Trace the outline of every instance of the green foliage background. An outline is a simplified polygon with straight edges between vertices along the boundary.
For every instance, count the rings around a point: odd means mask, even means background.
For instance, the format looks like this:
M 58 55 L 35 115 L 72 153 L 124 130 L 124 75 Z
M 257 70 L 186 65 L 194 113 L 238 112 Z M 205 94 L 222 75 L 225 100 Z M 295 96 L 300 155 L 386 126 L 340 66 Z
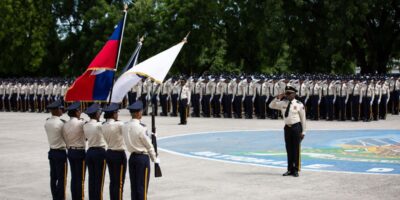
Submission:
M 191 30 L 189 41 L 185 46 L 170 73 L 200 74 L 204 72 L 230 72 L 234 73 L 249 72 L 275 73 L 294 72 L 353 73 L 356 66 L 361 66 L 361 73 L 386 73 L 400 57 L 400 0 L 266 0 L 220 0 L 216 1 L 192 0 L 135 0 L 129 6 L 120 62 L 120 70 L 135 48 L 138 36 L 147 35 L 139 59 L 143 60 L 179 42 Z M 121 0 L 2 0 L 0 7 L 0 77 L 19 76 L 75 76 L 82 73 L 113 31 L 114 26 L 122 16 L 123 5 Z

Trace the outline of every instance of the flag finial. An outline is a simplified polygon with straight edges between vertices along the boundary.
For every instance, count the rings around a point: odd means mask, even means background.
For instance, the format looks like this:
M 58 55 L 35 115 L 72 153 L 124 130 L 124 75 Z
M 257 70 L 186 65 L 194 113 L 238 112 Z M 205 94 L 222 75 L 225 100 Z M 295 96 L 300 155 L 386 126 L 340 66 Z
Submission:
M 187 43 L 187 39 L 191 32 L 190 30 L 185 37 L 184 36 L 183 42 Z

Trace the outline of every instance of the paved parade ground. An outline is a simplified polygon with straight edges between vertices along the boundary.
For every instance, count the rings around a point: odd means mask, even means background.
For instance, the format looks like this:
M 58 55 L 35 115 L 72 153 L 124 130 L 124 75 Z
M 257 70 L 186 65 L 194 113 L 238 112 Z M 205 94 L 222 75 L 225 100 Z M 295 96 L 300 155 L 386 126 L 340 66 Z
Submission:
M 189 118 L 187 126 L 179 126 L 179 117 L 156 117 L 159 142 L 161 165 L 163 174 L 163 178 L 154 178 L 153 170 L 150 182 L 148 199 L 155 200 L 205 200 L 241 199 L 245 200 L 288 199 L 398 199 L 400 195 L 400 116 L 388 115 L 388 119 L 375 122 L 342 122 L 308 121 L 308 131 L 302 145 L 302 170 L 298 178 L 281 176 L 285 171 L 286 162 L 282 129 L 283 125 L 282 120 L 261 120 L 198 118 Z M 15 199 L 51 199 L 49 183 L 49 165 L 47 157 L 48 147 L 47 139 L 44 129 L 44 123 L 49 114 L 35 113 L 2 113 L 0 115 L 0 200 Z M 124 199 L 130 199 L 130 188 L 129 175 L 127 171 L 124 190 Z M 104 199 L 109 199 L 108 186 L 110 181 L 107 172 L 104 187 Z M 119 119 L 126 122 L 129 118 L 127 110 L 121 110 Z M 68 172 L 67 196 L 70 200 L 70 172 Z M 143 122 L 150 127 L 150 117 L 144 117 Z M 85 192 L 87 197 L 87 180 Z M 67 119 L 66 114 L 62 118 Z

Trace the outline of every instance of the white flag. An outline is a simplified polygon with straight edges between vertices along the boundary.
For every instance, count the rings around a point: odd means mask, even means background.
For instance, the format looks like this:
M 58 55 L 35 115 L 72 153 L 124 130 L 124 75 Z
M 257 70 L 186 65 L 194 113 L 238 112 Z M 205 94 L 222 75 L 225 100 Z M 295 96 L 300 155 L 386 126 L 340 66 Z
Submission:
M 124 73 L 120 77 L 115 83 L 113 89 L 113 93 L 111 98 L 111 102 L 116 103 L 120 103 L 131 88 L 141 80 L 141 76 L 149 77 L 158 83 L 162 83 L 167 74 L 185 42 L 182 42 L 150 58 L 140 63 Z

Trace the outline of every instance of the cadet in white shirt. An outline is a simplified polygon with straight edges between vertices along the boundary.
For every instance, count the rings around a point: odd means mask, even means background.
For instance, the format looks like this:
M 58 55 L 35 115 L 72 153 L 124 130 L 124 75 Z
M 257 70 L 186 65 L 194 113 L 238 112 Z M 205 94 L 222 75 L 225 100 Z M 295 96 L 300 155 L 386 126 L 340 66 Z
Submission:
M 89 178 L 89 199 L 94 200 L 103 199 L 103 188 L 105 172 L 106 164 L 105 153 L 106 143 L 102 131 L 102 125 L 99 120 L 101 113 L 101 109 L 100 104 L 94 103 L 90 106 L 89 106 L 85 112 L 89 116 L 90 120 L 83 127 L 84 133 L 88 143 L 88 149 L 86 155 L 86 164 L 88 168 Z
M 106 153 L 106 157 L 110 179 L 109 191 L 110 195 L 110 200 L 118 200 L 122 199 L 123 195 L 123 190 L 127 167 L 127 158 L 125 152 L 125 145 L 122 133 L 122 127 L 124 123 L 118 120 L 118 114 L 119 104 L 115 103 L 112 103 L 104 109 L 104 117 L 106 120 L 102 126 L 102 131 L 104 135 L 106 141 L 108 145 L 108 149 Z
M 159 164 L 159 160 L 156 158 L 156 154 L 153 146 L 150 140 L 150 136 L 145 125 L 141 123 L 143 104 L 141 101 L 138 101 L 128 107 L 130 111 L 132 118 L 131 120 L 125 123 L 122 129 L 123 134 L 127 149 L 130 153 L 129 164 L 129 170 L 131 185 L 131 198 L 136 200 L 147 199 L 147 195 L 149 179 L 150 169 L 150 159 L 155 162 Z
M 189 87 L 185 79 L 181 79 L 180 81 L 181 85 L 181 90 L 179 96 L 179 105 L 180 121 L 179 125 L 186 125 L 187 123 L 187 119 L 189 112 L 189 107 L 191 95 L 191 92 Z
M 80 102 L 75 102 L 68 107 L 67 106 L 68 115 L 71 119 L 65 123 L 63 127 L 63 134 L 68 150 L 68 159 L 70 164 L 71 172 L 71 195 L 73 200 L 78 200 L 84 199 L 84 185 L 86 169 L 85 157 L 86 157 L 85 149 L 86 143 L 83 127 L 85 123 L 80 117 L 81 113 L 81 106 Z
M 47 119 L 44 126 L 47 136 L 50 148 L 48 153 L 48 157 L 50 165 L 50 183 L 51 191 L 53 199 L 60 200 L 64 200 L 66 197 L 66 192 L 67 170 L 68 172 L 67 162 L 66 145 L 63 136 L 62 132 L 65 121 L 60 118 L 63 113 L 62 111 L 63 107 L 61 101 L 56 101 L 51 104 L 47 107 L 51 112 L 51 117 Z
M 287 154 L 287 164 L 288 162 L 287 172 L 282 175 L 287 176 L 291 175 L 295 177 L 299 176 L 298 172 L 300 171 L 301 163 L 301 154 L 300 156 L 301 148 L 300 144 L 305 135 L 306 125 L 306 118 L 304 105 L 299 101 L 295 99 L 296 94 L 297 90 L 291 86 L 287 86 L 285 90 L 285 94 L 280 94 L 270 103 L 269 107 L 273 109 L 279 110 L 282 112 L 283 118 L 285 125 L 284 129 L 285 137 L 285 142 Z M 285 99 L 282 99 L 284 95 L 285 95 Z

